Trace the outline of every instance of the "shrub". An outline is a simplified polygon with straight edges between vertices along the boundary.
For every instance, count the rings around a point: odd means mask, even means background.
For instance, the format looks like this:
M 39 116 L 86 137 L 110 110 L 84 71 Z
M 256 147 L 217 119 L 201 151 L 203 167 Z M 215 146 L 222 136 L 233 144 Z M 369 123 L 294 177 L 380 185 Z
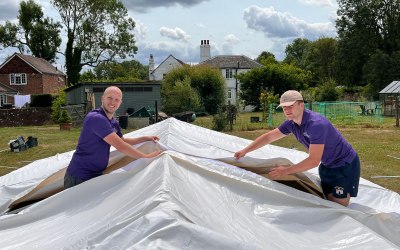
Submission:
M 320 86 L 319 87 L 317 90 L 317 95 L 316 100 L 320 102 L 327 101 L 337 101 L 339 97 L 339 93 L 337 89 L 336 88 L 336 82 L 333 80 L 328 80 Z
M 72 121 L 71 117 L 69 115 L 65 109 L 63 109 L 60 114 L 59 118 L 58 119 L 58 123 L 71 123 Z
M 40 94 L 36 95 L 32 95 L 31 97 L 31 100 L 30 107 L 51 107 L 52 105 L 52 101 L 53 97 L 49 94 Z
M 58 123 L 58 121 L 60 117 L 61 111 L 61 107 L 66 105 L 66 95 L 64 91 L 62 89 L 59 94 L 55 99 L 52 105 L 52 118 L 53 122 Z
M 221 111 L 214 115 L 213 116 L 212 125 L 212 129 L 216 131 L 223 131 L 226 127 L 228 125 L 228 121 L 227 116 L 225 112 L 224 112 Z

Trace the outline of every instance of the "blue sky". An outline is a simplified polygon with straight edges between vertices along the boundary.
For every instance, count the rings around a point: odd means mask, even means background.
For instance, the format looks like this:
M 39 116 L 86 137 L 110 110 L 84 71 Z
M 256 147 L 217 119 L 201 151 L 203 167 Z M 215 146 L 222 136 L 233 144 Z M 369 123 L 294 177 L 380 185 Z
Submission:
M 211 45 L 211 56 L 222 55 L 245 55 L 251 58 L 255 58 L 263 51 L 273 52 L 278 60 L 284 59 L 285 46 L 297 38 L 305 38 L 313 40 L 323 37 L 336 37 L 335 24 L 337 5 L 336 0 L 242 0 L 238 1 L 226 0 L 122 0 L 128 10 L 129 16 L 136 20 L 136 27 L 134 32 L 136 36 L 138 51 L 134 58 L 144 64 L 148 64 L 149 55 L 153 53 L 156 64 L 160 63 L 170 54 L 187 63 L 195 63 L 199 61 L 199 47 L 202 40 L 209 40 Z M 20 0 L 2 0 L 0 4 L 0 23 L 4 24 L 4 20 L 16 21 Z M 48 0 L 35 0 L 49 16 L 59 21 L 59 17 Z M 0 63 L 16 50 L 4 49 L 0 51 Z M 63 64 L 62 56 L 57 63 Z

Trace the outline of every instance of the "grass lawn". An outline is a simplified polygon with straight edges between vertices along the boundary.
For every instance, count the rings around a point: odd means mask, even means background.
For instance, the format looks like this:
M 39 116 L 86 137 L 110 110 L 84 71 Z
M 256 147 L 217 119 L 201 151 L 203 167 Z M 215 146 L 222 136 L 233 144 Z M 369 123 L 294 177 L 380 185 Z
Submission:
M 372 117 L 359 117 L 361 118 L 343 119 L 337 119 L 332 121 L 345 137 L 354 147 L 360 156 L 361 164 L 361 175 L 364 178 L 396 192 L 400 193 L 400 178 L 370 178 L 374 176 L 400 176 L 400 128 L 395 127 L 395 119 L 392 117 L 384 117 L 382 120 L 378 121 Z M 58 125 L 48 125 L 50 126 L 30 127 L 0 128 L 0 175 L 6 174 L 28 164 L 33 161 L 75 149 L 81 128 L 74 128 L 70 131 L 60 131 Z M 248 139 L 253 139 L 272 128 L 266 122 L 250 123 L 250 116 L 257 116 L 262 117 L 261 113 L 242 113 L 237 119 L 232 131 L 224 132 L 229 134 Z M 38 137 L 39 146 L 17 153 L 9 152 L 9 141 L 17 138 L 20 134 L 26 139 L 29 136 Z M 289 136 L 273 144 L 276 145 L 305 151 L 306 149 L 300 144 L 296 140 L 293 136 Z M 194 124 L 208 128 L 212 128 L 212 117 L 198 117 Z M 285 119 L 281 113 L 274 114 L 272 125 L 275 127 Z

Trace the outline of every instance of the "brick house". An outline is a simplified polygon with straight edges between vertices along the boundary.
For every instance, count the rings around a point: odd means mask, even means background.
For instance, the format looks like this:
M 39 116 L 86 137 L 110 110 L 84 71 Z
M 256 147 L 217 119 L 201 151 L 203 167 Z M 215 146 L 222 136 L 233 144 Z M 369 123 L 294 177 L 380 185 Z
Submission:
M 4 61 L 0 66 L 0 83 L 2 87 L 0 90 L 0 106 L 1 108 L 4 104 L 13 105 L 15 92 L 20 95 L 45 94 L 57 94 L 61 88 L 66 87 L 67 81 L 67 76 L 47 61 L 43 59 L 28 55 L 24 55 L 17 53 L 15 53 Z

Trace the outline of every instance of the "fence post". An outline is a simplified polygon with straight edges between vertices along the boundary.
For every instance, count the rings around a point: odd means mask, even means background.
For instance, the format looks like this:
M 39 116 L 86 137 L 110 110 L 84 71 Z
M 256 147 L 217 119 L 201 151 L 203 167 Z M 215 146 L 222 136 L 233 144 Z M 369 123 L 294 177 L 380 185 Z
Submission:
M 273 126 L 273 116 L 275 105 L 276 104 L 272 103 L 269 105 L 269 109 L 268 122 L 268 126 L 271 127 Z

